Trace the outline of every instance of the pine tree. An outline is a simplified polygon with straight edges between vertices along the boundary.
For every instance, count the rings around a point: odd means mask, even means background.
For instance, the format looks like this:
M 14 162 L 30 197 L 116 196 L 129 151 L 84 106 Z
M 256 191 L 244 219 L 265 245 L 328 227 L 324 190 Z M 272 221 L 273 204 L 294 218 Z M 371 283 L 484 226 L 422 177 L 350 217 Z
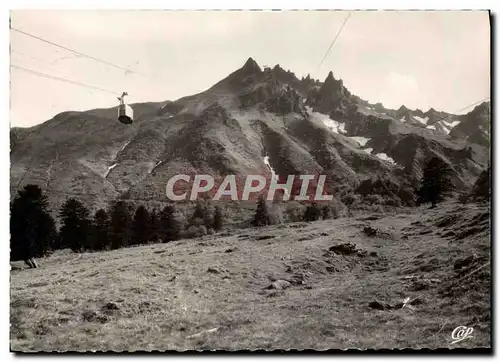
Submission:
M 59 215 L 62 221 L 62 225 L 59 236 L 61 248 L 65 248 L 69 247 L 73 252 L 81 252 L 85 250 L 89 250 L 91 247 L 90 243 L 91 239 L 90 235 L 91 229 L 91 222 L 89 219 L 89 212 L 85 206 L 79 201 L 73 198 L 69 198 L 62 206 Z
M 216 206 L 215 209 L 213 221 L 213 228 L 215 231 L 219 231 L 222 229 L 223 225 L 223 220 L 222 209 L 218 206 Z
M 476 181 L 474 185 L 471 193 L 474 198 L 481 200 L 487 200 L 491 198 L 491 165 L 487 169 L 482 172 Z
M 160 217 L 160 237 L 162 242 L 166 242 L 171 241 L 178 239 L 180 232 L 180 226 L 178 222 L 175 218 L 175 208 L 172 206 L 166 206 L 162 211 Z
M 39 235 L 38 240 L 42 242 L 37 243 L 36 251 L 36 255 L 43 256 L 50 252 L 55 250 L 56 245 L 55 242 L 58 235 L 54 218 L 50 215 L 48 211 L 39 214 L 39 217 L 37 221 L 37 235 Z
M 304 213 L 303 220 L 308 222 L 313 221 L 319 220 L 319 219 L 322 215 L 322 210 L 316 203 L 312 203 L 307 206 L 307 207 Z
M 110 232 L 111 248 L 116 249 L 128 246 L 130 241 L 130 230 L 131 218 L 128 206 L 124 201 L 118 201 L 112 206 L 111 211 Z
M 427 162 L 423 171 L 423 176 L 421 182 L 421 186 L 417 193 L 418 201 L 420 203 L 431 202 L 433 208 L 449 194 L 453 187 L 452 181 L 451 180 L 452 170 L 448 164 L 439 158 L 434 157 Z
M 33 185 L 27 185 L 20 191 L 11 204 L 10 230 L 11 234 L 10 247 L 11 245 L 11 260 L 24 260 L 45 255 L 50 251 L 54 249 L 54 242 L 56 234 L 55 222 L 48 212 L 48 203 L 47 198 L 43 193 L 39 186 Z
M 321 209 L 321 215 L 324 221 L 325 220 L 330 219 L 333 217 L 333 213 L 331 207 L 328 205 L 324 205 Z
M 197 203 L 193 212 L 192 216 L 190 220 L 189 225 L 196 225 L 194 226 L 204 225 L 205 221 L 205 214 L 204 209 L 201 203 Z
M 110 248 L 110 221 L 107 213 L 104 209 L 100 209 L 95 213 L 92 228 L 92 249 L 94 250 L 101 251 Z
M 148 233 L 148 240 L 151 242 L 157 242 L 160 236 L 159 235 L 160 222 L 159 215 L 156 209 L 153 209 L 150 214 L 149 228 Z
M 132 244 L 137 245 L 145 244 L 149 242 L 150 224 L 150 216 L 148 210 L 142 205 L 137 208 L 135 213 L 134 218 L 132 225 Z
M 208 204 L 204 207 L 203 211 L 204 217 L 204 221 L 203 225 L 205 226 L 207 230 L 213 228 L 214 220 L 214 212 L 213 207 L 209 204 Z
M 260 227 L 261 226 L 270 225 L 271 223 L 270 217 L 266 201 L 263 196 L 260 196 L 260 197 L 257 203 L 257 207 L 256 212 L 254 218 L 251 225 Z

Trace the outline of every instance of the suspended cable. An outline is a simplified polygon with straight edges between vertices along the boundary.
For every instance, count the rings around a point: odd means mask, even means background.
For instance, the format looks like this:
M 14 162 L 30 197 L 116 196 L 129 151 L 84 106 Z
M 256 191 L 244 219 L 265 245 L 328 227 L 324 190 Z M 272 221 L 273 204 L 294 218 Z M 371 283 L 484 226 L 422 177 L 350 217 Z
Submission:
M 335 37 L 330 45 L 323 58 L 319 64 L 316 70 L 313 74 L 317 72 L 321 66 L 328 55 L 333 46 L 341 33 L 345 25 L 351 14 L 351 12 L 349 12 L 344 21 L 341 27 L 337 33 Z
M 486 97 L 481 100 L 475 102 L 467 106 L 456 111 L 454 112 L 456 113 L 460 112 L 469 108 L 485 101 L 488 99 L 490 99 L 489 95 L 488 97 Z
M 481 103 L 491 98 L 488 96 L 467 106 L 460 109 L 454 112 L 455 113 L 457 113 L 467 109 L 471 107 Z M 450 114 L 446 116 L 439 119 L 435 122 L 433 123 L 437 123 L 444 120 L 458 115 L 455 114 Z
M 101 59 L 78 51 L 73 49 L 71 49 L 56 43 L 18 29 L 11 27 L 10 29 L 17 32 L 35 39 L 51 45 L 65 50 L 73 53 L 79 56 L 85 57 L 87 58 L 115 68 L 125 71 L 129 73 L 133 73 L 141 76 L 149 78 L 147 75 L 141 73 L 131 69 Z
M 88 85 L 84 83 L 68 79 L 59 77 L 44 73 L 10 64 L 12 68 L 21 70 L 34 75 L 37 76 L 60 81 L 71 84 L 92 89 L 97 90 L 115 95 L 119 95 L 119 93 L 102 88 L 94 86 Z M 27 168 L 23 175 L 19 180 L 16 187 L 18 189 L 28 173 L 34 165 L 35 159 L 35 154 L 33 154 L 30 163 Z M 57 152 L 57 160 L 59 157 L 58 150 Z M 56 161 L 54 161 L 51 167 L 53 167 Z
M 88 85 L 84 83 L 72 80 L 51 75 L 46 73 L 39 72 L 31 69 L 25 68 L 15 65 L 11 65 L 12 68 L 21 70 L 32 74 L 38 76 L 54 80 L 58 80 L 64 82 L 75 85 L 85 87 L 92 89 L 97 90 L 104 92 L 109 93 L 116 95 L 120 94 L 117 92 L 102 88 L 90 85 Z

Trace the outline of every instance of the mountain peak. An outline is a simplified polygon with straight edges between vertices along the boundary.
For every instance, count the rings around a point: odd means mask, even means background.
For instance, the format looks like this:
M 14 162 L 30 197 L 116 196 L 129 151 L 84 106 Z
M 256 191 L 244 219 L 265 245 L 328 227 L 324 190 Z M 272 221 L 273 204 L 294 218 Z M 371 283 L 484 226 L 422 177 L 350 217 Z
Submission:
M 259 73 L 262 71 L 257 62 L 251 57 L 249 57 L 241 69 L 246 72 L 248 71 L 252 72 Z
M 443 113 L 438 111 L 432 107 L 429 110 L 424 113 L 424 116 L 429 117 L 432 119 L 436 117 L 438 117 Z
M 490 101 L 485 101 L 475 107 L 476 108 L 484 108 L 486 109 L 490 107 Z
M 276 64 L 273 68 L 272 70 L 276 73 L 284 73 L 286 72 L 285 69 L 284 69 L 279 65 L 281 64 Z
M 421 117 L 425 117 L 425 115 L 423 111 L 420 109 L 418 108 L 414 110 L 413 113 L 418 116 Z
M 334 77 L 332 71 L 330 71 L 322 86 L 320 90 L 321 94 L 325 95 L 333 95 L 337 96 L 345 94 L 344 93 L 343 86 L 343 82 L 341 79 L 337 80 Z
M 335 79 L 333 75 L 333 73 L 331 70 L 328 74 L 327 78 L 325 80 L 325 85 L 328 82 L 335 81 Z
M 224 87 L 228 85 L 232 87 L 240 87 L 248 84 L 250 80 L 249 77 L 254 77 L 261 74 L 262 70 L 252 57 L 249 57 L 246 61 L 242 67 L 236 70 L 225 78 L 220 81 L 210 88 L 212 90 L 216 89 L 219 87 Z
M 480 104 L 475 106 L 469 113 L 472 114 L 486 113 L 490 113 L 490 103 L 489 101 L 485 101 Z

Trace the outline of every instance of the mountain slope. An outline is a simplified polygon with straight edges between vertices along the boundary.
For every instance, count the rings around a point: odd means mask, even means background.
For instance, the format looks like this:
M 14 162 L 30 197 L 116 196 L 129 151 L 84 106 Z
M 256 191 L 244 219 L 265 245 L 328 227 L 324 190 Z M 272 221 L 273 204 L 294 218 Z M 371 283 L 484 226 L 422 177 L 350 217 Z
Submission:
M 250 57 L 243 66 L 204 92 L 174 101 L 133 104 L 137 122 L 127 127 L 116 120 L 116 107 L 82 112 L 65 112 L 42 124 L 28 129 L 12 128 L 11 133 L 11 193 L 26 183 L 40 184 L 47 191 L 52 202 L 57 206 L 68 196 L 76 195 L 93 208 L 105 206 L 107 202 L 119 197 L 148 202 L 167 202 L 165 187 L 169 177 L 178 174 L 210 174 L 219 180 L 228 174 L 234 174 L 242 181 L 247 174 L 260 174 L 271 177 L 263 157 L 268 155 L 271 167 L 282 177 L 292 174 L 326 174 L 331 189 L 344 184 L 354 187 L 363 179 L 380 176 L 389 177 L 396 182 L 417 182 L 425 159 L 431 156 L 440 157 L 451 165 L 454 171 L 454 181 L 457 186 L 471 185 L 489 163 L 488 146 L 476 133 L 489 124 L 489 116 L 481 105 L 465 116 L 452 116 L 432 109 L 425 113 L 401 107 L 398 111 L 386 109 L 380 104 L 372 105 L 349 92 L 331 71 L 323 83 L 306 78 L 300 80 L 291 72 L 278 67 L 261 69 Z M 449 134 L 441 130 L 442 116 L 450 119 L 459 120 Z
M 456 348 L 491 347 L 491 283 L 489 211 L 486 206 L 445 203 L 437 209 L 413 208 L 391 215 L 372 214 L 357 218 L 345 218 L 308 223 L 297 223 L 240 231 L 230 234 L 207 235 L 202 238 L 78 255 L 61 251 L 39 261 L 41 268 L 30 270 L 11 270 L 11 347 L 13 351 L 163 350 L 323 349 L 408 348 Z M 474 328 L 473 337 L 450 345 L 452 330 L 461 325 Z M 372 227 L 377 233 L 368 237 L 363 230 Z
M 459 117 L 460 121 L 452 130 L 450 134 L 454 137 L 464 139 L 470 142 L 488 147 L 490 144 L 491 111 L 490 102 L 485 102 L 475 107 L 471 112 Z

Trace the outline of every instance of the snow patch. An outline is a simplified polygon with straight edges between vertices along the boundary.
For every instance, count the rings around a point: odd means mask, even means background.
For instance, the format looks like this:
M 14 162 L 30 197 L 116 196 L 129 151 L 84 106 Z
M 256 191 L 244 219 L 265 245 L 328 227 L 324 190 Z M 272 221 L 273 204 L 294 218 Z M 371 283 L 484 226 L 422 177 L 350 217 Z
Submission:
M 344 122 L 345 123 L 340 123 L 339 126 L 338 130 L 339 130 L 343 133 L 347 132 L 346 131 L 345 129 L 346 123 Z
M 440 124 L 442 128 L 442 129 L 445 133 L 446 134 L 448 135 L 451 131 L 450 127 L 449 129 L 445 124 Z
M 118 164 L 116 163 L 111 166 L 109 166 L 107 171 L 104 177 L 106 178 L 109 174 L 111 170 L 117 166 Z
M 487 135 L 489 135 L 490 134 L 488 129 L 487 129 L 481 125 L 478 126 L 478 127 L 480 131 L 481 131 Z
M 446 121 L 442 121 L 444 125 L 445 125 L 450 128 L 452 128 L 456 126 L 462 122 L 458 121 L 448 122 Z
M 436 123 L 436 124 L 440 125 L 443 131 L 448 135 L 454 127 L 461 123 L 460 121 L 446 122 L 448 121 L 441 120 Z
M 345 130 L 346 124 L 330 119 L 328 115 L 317 112 L 313 112 L 311 107 L 305 106 L 306 110 L 312 118 L 322 122 L 323 124 L 333 132 L 338 134 L 347 132 Z
M 390 157 L 385 153 L 379 153 L 375 155 L 375 156 L 382 160 L 387 161 L 393 164 L 396 164 L 396 162 Z
M 148 173 L 152 173 L 153 170 L 160 165 L 163 161 L 158 161 Z
M 429 120 L 429 117 L 427 117 L 423 118 L 418 116 L 414 116 L 412 117 L 421 123 L 427 125 L 427 121 Z
M 264 162 L 266 166 L 267 165 L 272 174 L 273 178 L 277 180 L 277 176 L 274 170 L 270 164 L 269 160 L 269 156 L 266 155 L 264 158 Z
M 325 125 L 327 127 L 333 132 L 338 134 L 343 133 L 345 133 L 345 123 L 341 123 L 336 121 L 329 118 L 327 119 L 322 119 L 322 121 Z
M 130 142 L 130 140 L 128 140 L 121 148 L 119 152 L 122 152 Z
M 373 150 L 373 148 L 367 148 L 362 150 L 369 154 L 371 154 L 371 153 Z
M 436 127 L 434 125 L 430 125 L 425 128 L 432 130 L 436 130 Z
M 276 180 L 277 183 L 278 181 L 278 174 L 277 176 L 274 170 L 270 164 L 269 160 L 269 156 L 266 155 L 264 158 L 264 163 L 269 169 L 272 175 L 272 178 Z M 288 195 L 288 190 L 286 189 L 284 189 L 285 194 Z
M 405 116 L 404 116 L 399 120 L 403 123 L 405 123 L 407 121 Z
M 371 138 L 362 137 L 358 136 L 349 137 L 349 138 L 355 141 L 359 144 L 360 147 L 364 147 L 370 139 Z

